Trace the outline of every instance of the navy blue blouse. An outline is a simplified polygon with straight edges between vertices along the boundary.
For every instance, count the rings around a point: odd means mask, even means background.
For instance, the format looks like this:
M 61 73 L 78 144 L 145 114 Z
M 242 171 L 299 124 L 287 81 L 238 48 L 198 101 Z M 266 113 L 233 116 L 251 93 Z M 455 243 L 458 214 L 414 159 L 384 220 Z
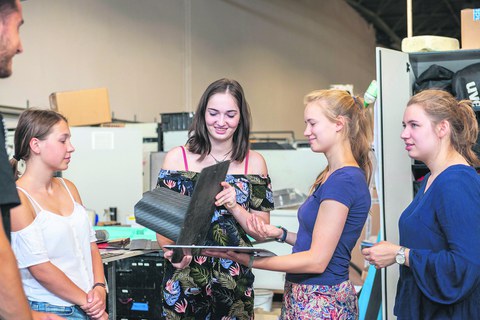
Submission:
M 394 313 L 399 319 L 477 319 L 480 315 L 480 177 L 472 167 L 461 165 L 454 165 L 446 169 L 435 179 L 425 193 L 425 185 L 431 175 L 427 175 L 421 188 L 412 202 L 402 214 L 399 221 L 400 237 L 400 245 L 410 248 L 409 259 L 410 267 L 401 266 Z

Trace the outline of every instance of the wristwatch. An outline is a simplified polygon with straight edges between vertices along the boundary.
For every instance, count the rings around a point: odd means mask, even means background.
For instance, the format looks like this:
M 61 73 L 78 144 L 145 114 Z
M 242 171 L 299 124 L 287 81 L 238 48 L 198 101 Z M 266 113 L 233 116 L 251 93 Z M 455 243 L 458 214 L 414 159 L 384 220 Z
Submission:
M 278 227 L 283 230 L 283 233 L 281 237 L 279 238 L 275 238 L 276 241 L 282 243 L 284 243 L 287 237 L 288 231 L 287 229 L 283 227 Z
M 396 254 L 395 259 L 396 263 L 398 263 L 400 265 L 404 265 L 406 261 L 405 250 L 406 248 L 402 246 L 398 251 Z

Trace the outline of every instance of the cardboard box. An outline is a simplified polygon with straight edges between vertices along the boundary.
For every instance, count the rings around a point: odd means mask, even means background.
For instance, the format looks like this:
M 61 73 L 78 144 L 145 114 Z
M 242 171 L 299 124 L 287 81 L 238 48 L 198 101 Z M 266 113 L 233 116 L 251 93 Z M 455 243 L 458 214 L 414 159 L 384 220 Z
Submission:
M 461 31 L 462 49 L 480 49 L 480 8 L 478 9 L 467 9 L 461 10 Z
M 70 126 L 75 126 L 94 125 L 111 122 L 111 115 L 107 88 L 97 88 L 95 89 L 91 89 L 75 91 L 55 92 L 50 95 L 50 104 L 52 108 L 66 117 Z

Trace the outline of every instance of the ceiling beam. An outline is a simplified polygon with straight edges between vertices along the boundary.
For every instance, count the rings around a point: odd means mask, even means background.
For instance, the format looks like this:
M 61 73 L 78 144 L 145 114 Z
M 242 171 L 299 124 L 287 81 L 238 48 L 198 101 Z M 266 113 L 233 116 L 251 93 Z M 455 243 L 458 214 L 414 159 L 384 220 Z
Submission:
M 436 24 L 436 28 L 434 29 L 433 34 L 439 36 L 446 36 L 442 34 L 441 35 L 441 31 L 448 25 L 448 23 L 447 19 L 442 20 L 444 21 L 440 21 Z
M 387 1 L 382 1 L 377 10 L 376 14 L 380 16 L 383 12 L 386 7 L 390 4 L 392 0 L 385 0 Z
M 366 8 L 357 2 L 353 0 L 347 0 L 345 1 L 358 11 L 369 18 L 369 22 L 374 23 L 375 27 L 387 34 L 391 41 L 391 47 L 395 49 L 401 49 L 401 43 L 402 39 L 376 14 L 370 10 Z
M 457 26 L 460 27 L 460 21 L 458 17 L 458 12 L 456 12 L 453 8 L 451 2 L 447 0 L 443 0 L 444 3 L 450 12 Z
M 420 14 L 415 16 L 415 13 L 414 15 L 414 19 L 415 17 L 418 22 L 418 20 L 422 21 L 417 25 L 413 24 L 413 27 L 416 32 L 416 34 L 420 34 L 422 33 L 425 26 L 429 26 L 433 24 L 432 20 L 436 17 L 442 18 L 444 15 L 440 13 L 438 14 L 436 13 L 440 11 L 440 6 L 436 6 L 434 10 L 433 10 L 427 14 Z M 446 19 L 444 18 L 439 20 L 435 19 L 435 25 L 439 21 L 445 21 Z M 432 35 L 436 35 L 433 32 Z

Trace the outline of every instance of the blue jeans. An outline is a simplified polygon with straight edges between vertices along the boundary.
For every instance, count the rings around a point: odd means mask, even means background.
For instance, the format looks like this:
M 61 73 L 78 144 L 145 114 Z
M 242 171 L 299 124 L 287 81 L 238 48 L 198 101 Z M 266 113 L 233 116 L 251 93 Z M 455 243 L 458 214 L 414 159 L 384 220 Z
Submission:
M 29 301 L 30 308 L 35 311 L 51 313 L 58 315 L 66 319 L 75 320 L 88 320 L 89 318 L 82 309 L 78 306 L 60 306 L 52 305 L 48 303 L 44 302 Z

